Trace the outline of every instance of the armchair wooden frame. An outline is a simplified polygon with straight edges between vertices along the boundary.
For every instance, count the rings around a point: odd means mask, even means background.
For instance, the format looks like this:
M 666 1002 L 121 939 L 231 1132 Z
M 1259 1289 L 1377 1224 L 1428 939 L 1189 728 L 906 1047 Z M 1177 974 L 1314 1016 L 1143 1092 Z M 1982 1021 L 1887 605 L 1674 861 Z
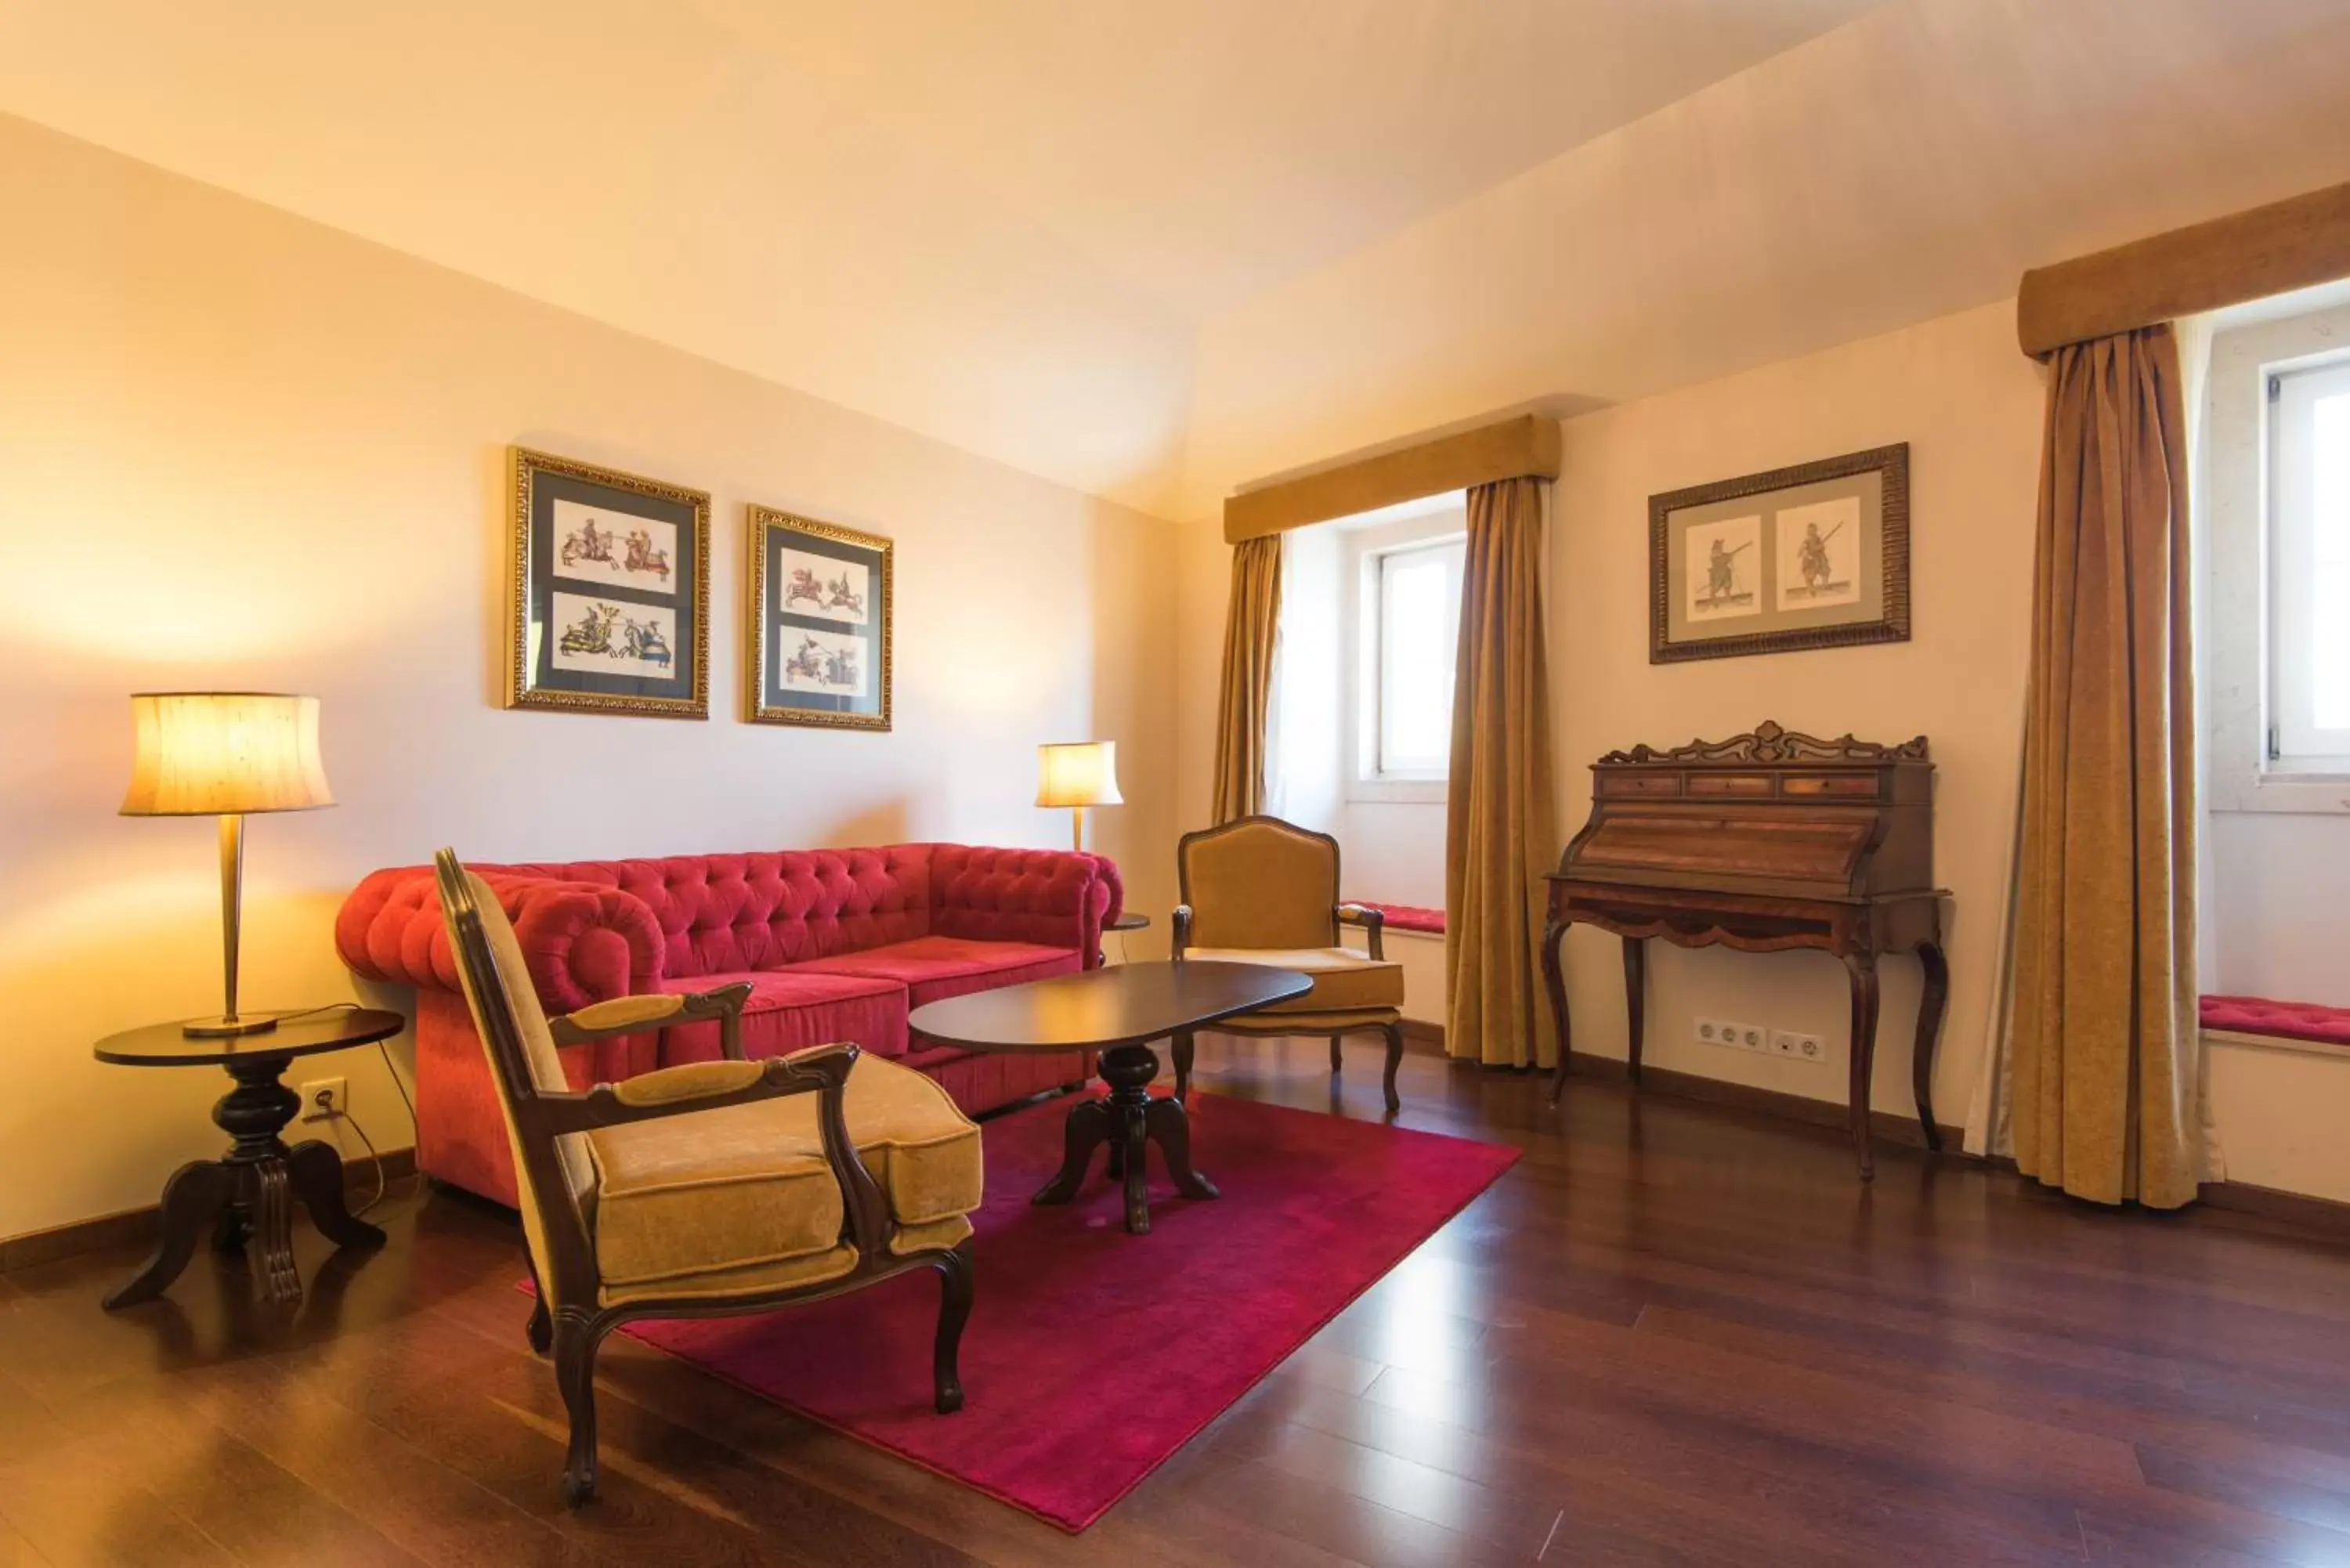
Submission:
M 1335 837 L 1260 813 L 1181 836 L 1178 844 L 1179 902 L 1171 917 L 1171 958 L 1181 961 L 1190 947 L 1193 912 L 1189 851 L 1192 846 L 1248 829 L 1270 828 L 1326 846 L 1331 865 L 1331 905 L 1326 946 L 1341 946 L 1341 928 L 1357 925 L 1367 932 L 1367 957 L 1383 962 L 1383 911 L 1339 900 L 1340 846 Z M 1383 1084 L 1386 1110 L 1391 1117 L 1400 1113 L 1397 1077 L 1404 1049 L 1400 1022 L 1393 1017 L 1316 1027 L 1309 1014 L 1289 1022 L 1279 1012 L 1265 1012 L 1222 1020 L 1214 1026 L 1218 1031 L 1264 1037 L 1290 1036 L 1328 1038 L 1330 1070 L 1336 1075 L 1344 1068 L 1341 1042 L 1347 1034 L 1377 1032 L 1384 1036 L 1386 1052 Z M 1171 1054 L 1177 1075 L 1177 1096 L 1186 1098 L 1194 1055 L 1193 1039 L 1188 1032 L 1174 1038 Z
M 973 1302 L 971 1238 L 950 1249 L 891 1251 L 898 1229 L 883 1190 L 862 1162 L 847 1126 L 844 1090 L 860 1053 L 856 1044 L 827 1044 L 758 1063 L 756 1072 L 707 1075 L 670 1093 L 605 1083 L 582 1093 L 546 1093 L 536 1086 L 514 1006 L 484 926 L 472 884 L 452 851 L 436 856 L 438 888 L 452 932 L 454 956 L 481 1005 L 485 1047 L 513 1110 L 515 1138 L 551 1279 L 540 1279 L 540 1260 L 531 1261 L 536 1300 L 526 1332 L 534 1352 L 551 1354 L 570 1429 L 563 1492 L 575 1508 L 595 1495 L 598 1462 L 593 1366 L 605 1335 L 633 1319 L 708 1317 L 757 1313 L 838 1295 L 912 1270 L 934 1269 L 941 1279 L 941 1306 L 933 1345 L 934 1404 L 941 1416 L 962 1408 L 958 1346 Z M 810 1093 L 816 1094 L 822 1152 L 843 1197 L 843 1241 L 854 1246 L 858 1261 L 849 1272 L 814 1283 L 746 1295 L 671 1295 L 604 1307 L 590 1220 L 566 1178 L 556 1140 L 567 1135 Z M 549 1023 L 557 1044 L 574 1044 L 643 1031 L 650 1022 L 715 1017 L 725 1061 L 749 1067 L 741 1044 L 741 1012 L 751 987 L 739 983 L 684 997 L 630 997 L 600 1003 Z

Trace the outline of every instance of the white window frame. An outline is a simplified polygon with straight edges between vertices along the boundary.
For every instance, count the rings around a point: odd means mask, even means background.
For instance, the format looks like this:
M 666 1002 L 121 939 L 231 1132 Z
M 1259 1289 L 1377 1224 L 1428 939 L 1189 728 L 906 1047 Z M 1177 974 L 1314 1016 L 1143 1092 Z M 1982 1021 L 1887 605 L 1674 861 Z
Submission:
M 2204 804 L 2212 814 L 2350 815 L 2350 777 L 2271 765 L 2268 738 L 2273 712 L 2271 638 L 2275 611 L 2271 516 L 2272 413 L 2267 390 L 2272 378 L 2350 359 L 2350 286 L 2337 286 L 2220 313 L 2210 320 L 2208 375 L 2194 414 L 2191 512 L 2195 568 L 2194 632 L 2199 669 L 2197 699 Z
M 1347 650 L 1342 788 L 1348 802 L 1443 805 L 1448 793 L 1449 755 L 1442 768 L 1402 774 L 1383 773 L 1379 766 L 1379 706 L 1383 640 L 1379 620 L 1382 560 L 1434 546 L 1466 543 L 1466 518 L 1463 504 L 1457 498 L 1427 513 L 1347 529 L 1345 542 L 1350 559 L 1342 566 L 1345 598 L 1341 629 Z
M 2310 674 L 2324 607 L 2314 603 L 2314 497 L 2313 492 L 2314 412 L 2319 400 L 2350 397 L 2350 362 L 2334 362 L 2273 371 L 2269 379 L 2266 492 L 2268 502 L 2265 665 L 2268 728 L 2263 772 L 2299 776 L 2350 777 L 2350 727 L 2320 728 L 2315 722 L 2314 683 Z

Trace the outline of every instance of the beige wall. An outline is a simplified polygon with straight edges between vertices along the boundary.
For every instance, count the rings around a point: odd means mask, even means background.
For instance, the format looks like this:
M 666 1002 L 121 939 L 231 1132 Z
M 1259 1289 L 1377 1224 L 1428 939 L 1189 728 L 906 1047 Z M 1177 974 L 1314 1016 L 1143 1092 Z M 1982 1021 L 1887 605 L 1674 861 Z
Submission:
M 245 993 L 253 1005 L 324 1002 L 352 994 L 328 929 L 341 894 L 370 867 L 419 861 L 443 842 L 482 859 L 600 856 L 928 838 L 1059 846 L 1066 816 L 1032 807 L 1035 743 L 1097 735 L 1119 741 L 1127 806 L 1097 815 L 1097 845 L 1129 867 L 1136 905 L 1161 914 L 1170 901 L 1173 742 L 1161 706 L 1173 645 L 1178 530 L 896 428 L 36 128 L 0 118 L 0 655 L 12 688 L 0 766 L 0 999 L 11 1087 L 0 1105 L 0 1238 L 152 1201 L 170 1169 L 222 1144 L 205 1112 L 226 1081 L 209 1071 L 100 1068 L 88 1054 L 98 1034 L 215 1005 L 218 929 L 211 824 L 116 817 L 129 761 L 128 691 L 194 685 L 317 692 L 338 809 L 251 824 Z M 703 723 L 500 711 L 495 704 L 504 448 L 511 441 L 674 480 L 713 493 L 712 721 Z M 883 737 L 740 723 L 743 505 L 753 499 L 893 535 L 898 544 L 897 731 Z M 374 1058 L 348 1054 L 294 1074 L 349 1076 L 354 1111 L 383 1147 L 408 1143 L 399 1105 Z
M 2041 373 L 2014 348 L 2012 306 L 1993 306 L 1566 421 L 1563 473 L 1555 493 L 1549 604 L 1561 833 L 1573 833 L 1588 812 L 1590 761 L 1613 747 L 1723 738 L 1767 718 L 1814 733 L 1895 741 L 1928 734 L 1937 767 L 1936 874 L 1953 895 L 1949 937 L 1953 997 L 1935 1074 L 1939 1119 L 1960 1122 L 1984 1050 L 2019 763 L 2042 397 Z M 1653 493 L 1903 441 L 1911 443 L 1913 636 L 1908 643 L 1664 665 L 1648 663 L 1648 499 Z M 1683 951 L 1651 943 L 1648 1061 L 1657 1065 L 1835 1101 L 1844 1096 L 1847 992 L 1842 966 L 1823 955 Z M 1578 929 L 1567 939 L 1566 961 L 1578 1049 L 1622 1055 L 1625 1026 L 1618 942 L 1604 933 Z M 1919 982 L 1914 961 L 1887 961 L 1875 1105 L 1908 1109 L 1909 1041 Z M 1817 1033 L 1835 1042 L 1826 1065 L 1758 1056 L 1694 1043 L 1691 1022 L 1700 1015 Z

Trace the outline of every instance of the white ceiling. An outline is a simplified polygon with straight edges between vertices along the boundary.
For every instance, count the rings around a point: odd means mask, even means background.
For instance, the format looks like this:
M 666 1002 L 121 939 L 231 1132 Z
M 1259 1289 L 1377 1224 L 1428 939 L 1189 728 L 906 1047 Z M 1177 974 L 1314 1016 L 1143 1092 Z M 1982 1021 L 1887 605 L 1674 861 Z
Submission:
M 1347 252 L 1885 3 L 1878 0 L 691 0 L 830 94 L 938 154 L 972 182 L 1196 318 Z
M 414 0 L 369 6 L 294 0 L 190 5 L 163 0 L 0 0 L 0 109 L 1088 490 L 1149 504 L 1175 480 L 1186 423 L 1194 335 L 1205 314 L 1458 201 L 1581 140 L 1835 25 L 1879 0 Z
M 2350 175 L 2349 0 L 0 0 L 0 109 L 1069 484 L 1173 515 L 1202 514 L 1236 483 L 1503 406 L 1623 398 L 2001 297 L 2022 266 Z

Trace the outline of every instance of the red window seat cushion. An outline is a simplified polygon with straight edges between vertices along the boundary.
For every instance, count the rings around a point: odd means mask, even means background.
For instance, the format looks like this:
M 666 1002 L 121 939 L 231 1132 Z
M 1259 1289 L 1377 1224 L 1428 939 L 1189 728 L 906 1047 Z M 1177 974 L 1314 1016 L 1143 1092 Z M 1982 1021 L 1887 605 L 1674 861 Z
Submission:
M 912 1006 L 1027 981 L 1078 972 L 1084 961 L 1076 950 L 1025 942 L 988 940 L 933 935 L 887 944 L 792 965 L 788 973 L 855 976 L 897 982 L 910 992 Z
M 828 1043 L 852 1042 L 879 1056 L 899 1058 L 908 1049 L 906 987 L 891 980 L 844 974 L 813 973 L 796 968 L 667 978 L 657 982 L 660 991 L 682 993 L 706 991 L 743 981 L 754 988 L 743 1012 L 743 1043 L 746 1055 L 754 1061 Z M 719 1023 L 713 1020 L 672 1025 L 663 1032 L 660 1055 L 662 1064 L 718 1060 L 722 1054 Z
M 2345 1045 L 2350 1045 L 2350 1009 L 2248 997 L 2206 995 L 2199 999 L 2200 1022 L 2203 1028 Z
M 1442 909 L 1381 903 L 1357 899 L 1352 901 L 1366 909 L 1378 911 L 1382 915 L 1384 929 L 1441 935 L 1446 929 L 1446 913 Z

